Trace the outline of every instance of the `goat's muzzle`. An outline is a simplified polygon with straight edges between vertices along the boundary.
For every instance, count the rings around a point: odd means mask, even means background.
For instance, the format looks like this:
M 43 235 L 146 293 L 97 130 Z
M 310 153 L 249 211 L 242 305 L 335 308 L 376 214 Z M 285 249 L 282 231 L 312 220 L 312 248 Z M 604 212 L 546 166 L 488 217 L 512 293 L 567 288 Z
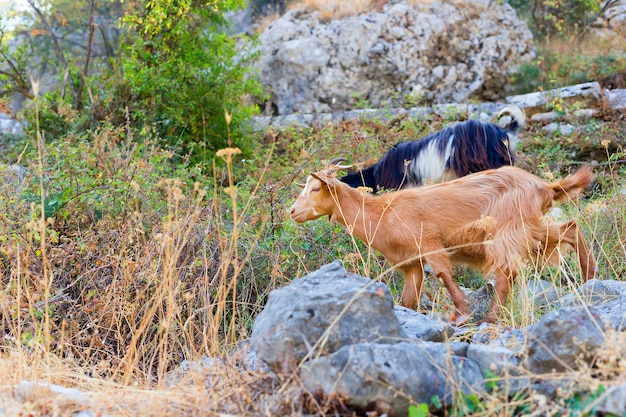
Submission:
M 290 211 L 290 215 L 291 219 L 298 223 L 303 223 L 307 220 L 305 218 L 304 221 L 301 217 L 303 214 L 303 212 L 297 212 L 295 206 L 293 206 Z

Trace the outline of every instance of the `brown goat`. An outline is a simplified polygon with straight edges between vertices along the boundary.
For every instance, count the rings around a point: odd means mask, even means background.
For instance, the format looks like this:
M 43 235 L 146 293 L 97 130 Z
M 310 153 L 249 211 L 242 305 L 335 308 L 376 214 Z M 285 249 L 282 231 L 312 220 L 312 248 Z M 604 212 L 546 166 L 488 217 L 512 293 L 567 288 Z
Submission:
M 452 277 L 452 265 L 461 263 L 482 271 L 495 273 L 496 295 L 485 318 L 481 321 L 496 322 L 499 307 L 506 301 L 513 280 L 521 263 L 526 260 L 556 263 L 560 260 L 558 249 L 566 243 L 576 250 L 585 282 L 595 276 L 596 264 L 574 220 L 554 225 L 544 217 L 555 201 L 565 201 L 577 195 L 592 182 L 594 177 L 589 167 L 583 167 L 572 175 L 550 184 L 519 168 L 507 166 L 474 174 L 448 182 L 425 187 L 402 190 L 376 196 L 348 186 L 335 177 L 333 167 L 308 176 L 306 185 L 291 209 L 291 218 L 299 224 L 326 215 L 344 225 L 349 232 L 383 254 L 388 261 L 404 273 L 405 283 L 402 293 L 402 305 L 411 309 L 415 308 L 421 293 L 425 264 L 430 264 L 434 275 L 441 280 L 449 292 L 457 310 L 457 325 L 470 319 L 469 300 Z

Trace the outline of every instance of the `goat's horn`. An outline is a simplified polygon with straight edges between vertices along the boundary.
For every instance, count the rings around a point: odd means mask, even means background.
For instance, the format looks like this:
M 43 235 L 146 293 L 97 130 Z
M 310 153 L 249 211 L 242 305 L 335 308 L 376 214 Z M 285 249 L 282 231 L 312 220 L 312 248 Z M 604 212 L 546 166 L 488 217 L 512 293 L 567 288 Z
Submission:
M 341 165 L 340 162 L 343 162 L 348 160 L 344 157 L 337 157 L 328 162 L 328 166 L 332 168 L 333 170 L 344 169 L 349 169 L 353 167 L 353 165 L 352 164 L 348 165 Z
M 328 165 L 337 165 L 341 162 L 346 162 L 347 160 L 347 158 L 343 157 L 338 157 L 334 158 L 328 162 Z

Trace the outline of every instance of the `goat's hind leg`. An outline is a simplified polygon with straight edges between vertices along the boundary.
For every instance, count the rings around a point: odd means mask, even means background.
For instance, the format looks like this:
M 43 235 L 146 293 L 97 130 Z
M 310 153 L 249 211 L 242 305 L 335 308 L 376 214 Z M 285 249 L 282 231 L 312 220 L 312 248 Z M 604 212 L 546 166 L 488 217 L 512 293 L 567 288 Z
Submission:
M 424 272 L 422 263 L 419 263 L 415 265 L 406 266 L 399 268 L 404 274 L 405 280 L 402 292 L 401 301 L 402 306 L 411 309 L 415 309 L 420 299 L 422 290 Z
M 554 260 L 556 255 L 555 251 L 564 243 L 568 244 L 576 251 L 583 276 L 583 281 L 587 281 L 594 278 L 597 271 L 597 265 L 594 256 L 589 250 L 584 238 L 577 224 L 576 220 L 572 220 L 556 225 L 552 225 L 548 226 L 547 234 L 544 249 L 544 256 L 551 258 L 552 263 L 558 263 L 561 259 Z
M 479 320 L 477 324 L 486 323 L 495 323 L 498 318 L 498 314 L 502 306 L 506 305 L 511 286 L 517 274 L 515 271 L 505 269 L 507 270 L 500 270 L 496 271 L 496 283 L 495 288 L 496 294 L 488 310 L 487 314 L 484 319 Z

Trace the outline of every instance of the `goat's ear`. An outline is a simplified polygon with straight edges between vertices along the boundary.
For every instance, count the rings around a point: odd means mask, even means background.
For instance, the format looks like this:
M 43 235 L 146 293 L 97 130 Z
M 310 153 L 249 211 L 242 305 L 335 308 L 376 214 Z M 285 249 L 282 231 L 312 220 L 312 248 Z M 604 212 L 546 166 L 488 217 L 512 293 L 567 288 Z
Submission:
M 322 182 L 323 183 L 328 185 L 329 183 L 330 177 L 328 176 L 324 173 L 311 173 L 310 175 L 314 178 Z
M 295 185 L 300 188 L 305 188 L 305 184 L 299 183 L 298 182 L 294 182 Z
M 324 179 L 320 178 L 321 177 L 317 175 L 319 174 L 313 173 L 309 174 L 314 178 L 323 182 L 325 182 Z

